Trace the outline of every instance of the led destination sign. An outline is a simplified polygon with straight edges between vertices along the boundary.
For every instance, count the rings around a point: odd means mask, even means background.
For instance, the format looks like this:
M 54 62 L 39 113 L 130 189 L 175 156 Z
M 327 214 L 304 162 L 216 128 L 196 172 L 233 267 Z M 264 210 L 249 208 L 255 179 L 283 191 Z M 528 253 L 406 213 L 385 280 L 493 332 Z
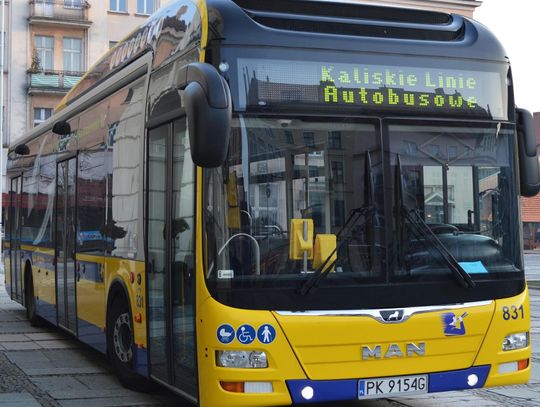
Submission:
M 506 93 L 499 73 L 450 69 L 418 67 L 291 61 L 253 59 L 239 59 L 240 91 L 240 106 L 245 107 L 277 107 L 291 105 L 325 108 L 339 107 L 372 112 L 378 111 L 385 112 L 425 114 L 436 114 L 444 116 L 465 116 L 488 117 L 498 119 L 506 119 Z

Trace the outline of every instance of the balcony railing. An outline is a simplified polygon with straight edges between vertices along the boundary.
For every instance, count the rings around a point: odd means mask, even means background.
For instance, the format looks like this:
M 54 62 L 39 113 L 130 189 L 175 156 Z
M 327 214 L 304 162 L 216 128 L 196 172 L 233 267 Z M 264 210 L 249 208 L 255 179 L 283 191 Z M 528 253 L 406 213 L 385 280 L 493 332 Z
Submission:
M 31 9 L 30 20 L 36 19 L 57 20 L 68 22 L 83 22 L 88 23 L 88 14 L 89 4 L 84 0 L 31 0 L 30 3 Z
M 29 91 L 34 92 L 45 92 L 49 91 L 56 92 L 66 92 L 72 88 L 78 81 L 84 73 L 82 72 L 54 71 L 52 70 L 28 70 L 29 78 Z

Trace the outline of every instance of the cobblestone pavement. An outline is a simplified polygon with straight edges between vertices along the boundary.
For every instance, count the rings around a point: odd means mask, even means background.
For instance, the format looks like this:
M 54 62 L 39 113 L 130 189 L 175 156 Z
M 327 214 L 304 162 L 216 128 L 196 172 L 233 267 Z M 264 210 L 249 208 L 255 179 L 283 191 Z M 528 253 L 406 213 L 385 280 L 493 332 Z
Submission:
M 164 389 L 152 394 L 137 393 L 123 388 L 109 368 L 105 357 L 51 326 L 33 327 L 27 322 L 24 308 L 9 299 L 3 287 L 4 277 L 0 269 L 0 407 L 29 407 L 44 406 L 55 407 L 150 406 L 163 407 L 168 406 L 187 407 L 192 406 Z M 377 400 L 352 403 L 322 404 L 318 407 L 442 407 L 540 406 L 540 348 L 533 347 L 533 374 L 529 384 L 509 387 L 444 393 L 388 400 Z M 532 343 L 540 343 L 540 289 L 531 289 Z M 536 261 L 540 270 L 540 255 L 534 255 Z

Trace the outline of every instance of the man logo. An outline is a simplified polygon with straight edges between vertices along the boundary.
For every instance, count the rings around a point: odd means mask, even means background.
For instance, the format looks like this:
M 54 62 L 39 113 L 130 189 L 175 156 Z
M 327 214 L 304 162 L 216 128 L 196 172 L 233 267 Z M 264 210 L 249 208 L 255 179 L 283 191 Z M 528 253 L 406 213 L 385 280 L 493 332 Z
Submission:
M 372 348 L 366 345 L 362 346 L 362 359 L 365 360 L 398 357 L 396 358 L 419 356 L 425 356 L 425 342 L 420 342 L 418 343 L 407 343 L 403 345 L 397 344 L 391 344 L 384 348 L 380 345 L 376 345 Z
M 383 321 L 388 322 L 401 322 L 403 318 L 404 314 L 404 310 L 383 310 L 385 311 L 380 311 L 380 314 Z

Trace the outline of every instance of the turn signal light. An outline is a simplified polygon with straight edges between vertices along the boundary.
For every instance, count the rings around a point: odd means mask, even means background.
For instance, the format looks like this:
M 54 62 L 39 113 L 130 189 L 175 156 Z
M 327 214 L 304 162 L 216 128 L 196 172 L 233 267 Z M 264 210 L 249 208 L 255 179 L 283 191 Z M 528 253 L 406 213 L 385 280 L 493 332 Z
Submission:
M 227 391 L 237 393 L 243 393 L 244 391 L 244 382 L 222 382 L 224 381 L 220 382 L 222 388 Z
M 522 360 L 518 361 L 518 370 L 525 370 L 529 365 L 529 359 L 524 359 L 526 360 Z

